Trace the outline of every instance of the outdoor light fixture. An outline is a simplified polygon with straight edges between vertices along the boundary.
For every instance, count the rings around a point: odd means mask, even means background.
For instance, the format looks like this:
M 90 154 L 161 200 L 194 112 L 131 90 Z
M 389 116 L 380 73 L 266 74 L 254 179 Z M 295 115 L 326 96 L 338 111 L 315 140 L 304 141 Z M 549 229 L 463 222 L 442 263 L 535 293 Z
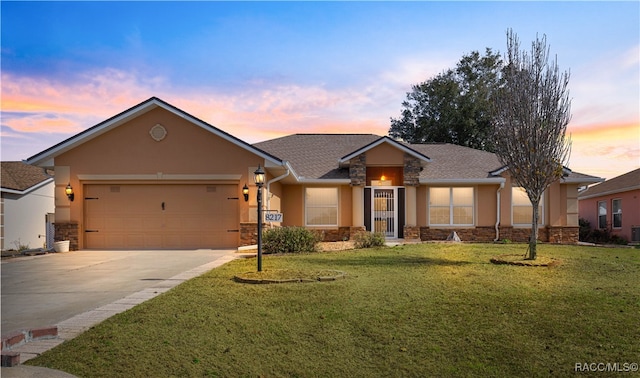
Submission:
M 265 178 L 265 173 L 263 169 L 259 165 L 257 169 L 254 173 L 254 182 L 258 188 L 257 199 L 257 215 L 258 219 L 257 242 L 257 268 L 258 272 L 262 272 L 262 188 L 264 184 Z
M 265 173 L 263 169 L 259 165 L 257 169 L 254 173 L 254 181 L 256 185 L 260 187 L 264 184 L 265 178 Z
M 72 187 L 69 182 L 65 189 L 65 193 L 70 201 L 74 201 L 74 196 L 75 198 L 74 192 Z
M 242 189 L 242 191 L 244 198 L 245 202 L 247 202 L 249 198 L 249 189 L 247 185 L 246 186 L 246 182 Z

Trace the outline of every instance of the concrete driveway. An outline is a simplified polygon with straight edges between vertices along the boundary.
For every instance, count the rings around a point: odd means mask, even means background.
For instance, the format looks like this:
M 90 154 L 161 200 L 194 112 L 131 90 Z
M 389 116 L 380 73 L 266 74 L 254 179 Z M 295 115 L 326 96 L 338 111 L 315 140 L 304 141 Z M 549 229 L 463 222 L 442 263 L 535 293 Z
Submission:
M 174 276 L 220 259 L 234 255 L 235 250 L 164 250 L 162 251 L 79 251 L 5 260 L 0 265 L 1 283 L 1 332 L 3 336 L 18 330 L 37 328 L 53 325 L 77 315 L 105 305 L 155 285 Z

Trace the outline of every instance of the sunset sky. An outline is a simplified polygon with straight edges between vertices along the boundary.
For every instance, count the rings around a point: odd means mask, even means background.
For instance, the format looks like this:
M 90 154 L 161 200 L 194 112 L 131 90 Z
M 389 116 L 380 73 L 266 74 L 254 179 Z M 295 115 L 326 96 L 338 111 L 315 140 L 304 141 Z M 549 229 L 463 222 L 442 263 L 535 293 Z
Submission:
M 1 160 L 23 160 L 153 96 L 157 97 L 237 137 L 252 143 L 292 133 L 388 133 L 390 117 L 399 118 L 402 102 L 413 85 L 427 80 L 457 63 L 464 54 L 489 48 L 502 53 L 506 50 L 506 29 L 513 28 L 526 48 L 537 36 L 545 35 L 561 69 L 570 71 L 571 123 L 572 154 L 569 166 L 572 170 L 609 179 L 640 166 L 640 2 L 178 2 L 0 2 L 1 10 Z

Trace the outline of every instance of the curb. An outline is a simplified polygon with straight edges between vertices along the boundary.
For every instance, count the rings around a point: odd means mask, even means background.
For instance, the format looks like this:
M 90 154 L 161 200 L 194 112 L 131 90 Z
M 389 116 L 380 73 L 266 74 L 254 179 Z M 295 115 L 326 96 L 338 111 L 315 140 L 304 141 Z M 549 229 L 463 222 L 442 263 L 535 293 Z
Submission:
M 2 338 L 1 353 L 1 367 L 12 367 L 20 364 L 20 353 L 11 350 L 15 347 L 18 347 L 30 342 L 42 340 L 54 339 L 58 337 L 58 326 L 50 326 L 48 327 L 38 328 L 27 330 L 22 330 L 14 333 Z

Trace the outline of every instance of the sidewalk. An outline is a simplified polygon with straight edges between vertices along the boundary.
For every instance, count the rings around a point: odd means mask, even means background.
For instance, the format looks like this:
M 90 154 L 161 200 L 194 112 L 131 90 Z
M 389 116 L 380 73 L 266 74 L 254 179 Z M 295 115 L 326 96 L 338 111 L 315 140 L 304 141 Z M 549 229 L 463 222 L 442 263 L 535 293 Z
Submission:
M 155 297 L 192 278 L 196 277 L 237 258 L 237 254 L 230 253 L 211 262 L 179 274 L 161 282 L 154 286 L 143 290 L 104 306 L 72 317 L 57 324 L 58 332 L 57 338 L 33 341 L 11 348 L 10 352 L 16 352 L 20 354 L 20 363 L 27 361 L 62 343 L 67 340 L 71 340 L 91 327 L 117 314 L 132 308 L 137 305 Z M 21 365 L 11 367 L 1 367 L 0 376 L 20 378 L 35 377 L 69 378 L 73 376 L 66 373 L 44 368 Z

